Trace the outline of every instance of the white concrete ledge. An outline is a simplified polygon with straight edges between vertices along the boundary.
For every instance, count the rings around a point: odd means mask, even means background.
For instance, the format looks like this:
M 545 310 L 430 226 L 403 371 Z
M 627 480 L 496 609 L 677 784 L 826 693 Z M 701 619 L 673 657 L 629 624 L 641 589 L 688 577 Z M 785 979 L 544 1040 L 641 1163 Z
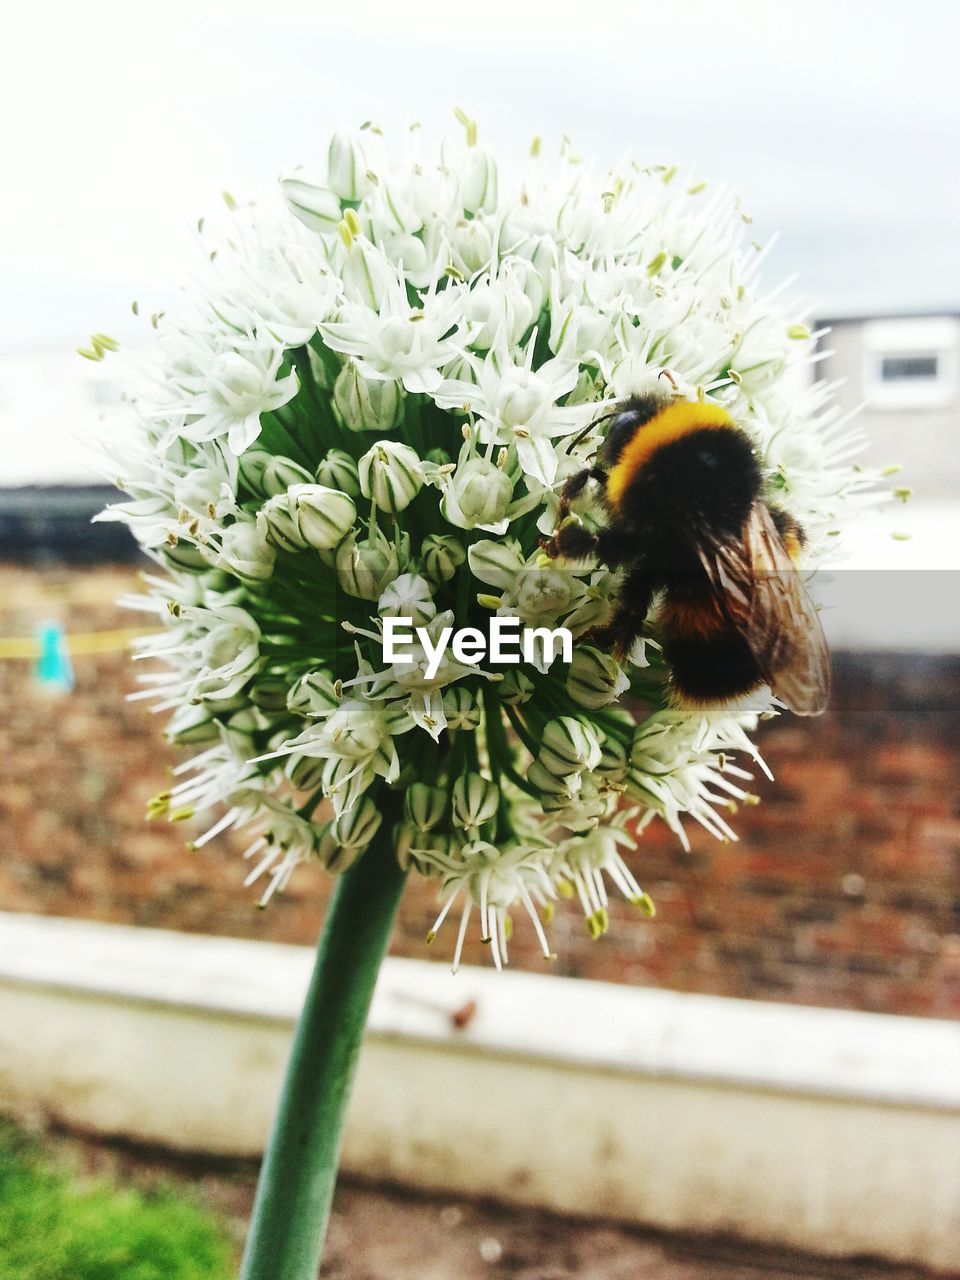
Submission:
M 812 1093 L 881 1103 L 960 1111 L 960 1023 L 684 994 L 526 973 L 466 968 L 454 976 L 445 965 L 391 957 L 384 965 L 370 1019 L 370 1034 L 662 1078 L 688 1079 L 794 1093 Z M 84 921 L 0 913 L 0 982 L 289 1024 L 299 1015 L 314 956 L 310 948 L 100 924 Z M 465 1028 L 457 1031 L 450 1016 L 472 999 L 477 1011 Z
M 944 1267 L 960 1265 L 960 1029 L 949 1023 L 685 995 L 527 974 L 469 969 L 454 978 L 443 965 L 391 958 L 381 974 L 349 1123 L 344 1161 L 351 1170 L 433 1188 L 496 1196 L 573 1213 L 602 1214 L 669 1228 L 721 1230 L 825 1252 L 868 1253 Z M 239 1154 L 258 1152 L 267 1131 L 291 1032 L 308 980 L 313 954 L 305 948 L 0 913 L 0 1100 L 15 1108 L 39 1106 L 70 1123 L 180 1148 Z M 477 1012 L 459 1031 L 451 1016 L 472 999 Z

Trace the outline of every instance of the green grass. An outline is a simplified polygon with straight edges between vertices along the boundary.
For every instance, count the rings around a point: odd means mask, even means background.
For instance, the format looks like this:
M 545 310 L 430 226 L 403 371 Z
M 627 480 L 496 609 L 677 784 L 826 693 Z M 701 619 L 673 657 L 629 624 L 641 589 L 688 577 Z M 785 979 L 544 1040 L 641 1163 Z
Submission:
M 233 1250 L 214 1218 L 172 1190 L 146 1194 L 100 1182 L 80 1182 L 49 1164 L 33 1143 L 6 1122 L 0 1122 L 0 1280 L 227 1280 L 234 1275 Z

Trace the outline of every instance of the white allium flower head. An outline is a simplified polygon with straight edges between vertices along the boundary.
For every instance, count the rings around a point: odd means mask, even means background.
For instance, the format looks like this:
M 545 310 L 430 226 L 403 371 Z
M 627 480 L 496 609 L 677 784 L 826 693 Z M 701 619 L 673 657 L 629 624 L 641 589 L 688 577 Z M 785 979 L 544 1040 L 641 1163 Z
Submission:
M 608 619 L 621 577 L 601 563 L 547 561 L 538 540 L 556 527 L 560 487 L 590 463 L 603 437 L 602 417 L 622 398 L 661 387 L 665 367 L 680 396 L 723 407 L 752 438 L 771 501 L 806 530 L 805 568 L 813 569 L 877 492 L 877 475 L 854 464 L 861 444 L 820 382 L 797 393 L 796 368 L 814 362 L 814 337 L 778 295 L 759 291 L 757 252 L 733 195 L 682 181 L 675 170 L 626 163 L 610 174 L 594 174 L 564 150 L 559 168 L 507 185 L 472 121 L 459 113 L 466 135 L 432 157 L 392 147 L 371 128 L 334 134 L 317 168 L 288 171 L 271 198 L 229 203 L 226 229 L 203 230 L 207 269 L 179 315 L 156 317 L 149 353 L 127 361 L 126 383 L 135 421 L 106 472 L 128 495 L 102 517 L 125 521 L 158 569 L 134 604 L 156 617 L 161 632 L 137 644 L 137 658 L 161 662 L 134 696 L 169 714 L 168 738 L 197 752 L 150 808 L 175 820 L 203 817 L 197 848 L 231 826 L 250 829 L 251 881 L 266 876 L 265 901 L 309 858 L 341 874 L 376 840 L 390 839 L 403 866 L 438 883 L 442 905 L 431 938 L 456 905 L 455 964 L 464 952 L 472 919 L 497 966 L 506 960 L 512 916 L 526 917 L 548 957 L 544 926 L 559 897 L 578 900 L 591 936 L 605 932 L 609 885 L 649 915 L 653 907 L 634 870 L 645 826 L 658 816 L 688 845 L 690 819 L 719 841 L 736 839 L 731 816 L 764 764 L 750 738 L 760 718 L 778 710 L 768 690 L 711 710 L 675 705 L 658 643 L 655 610 L 628 660 L 620 662 L 590 637 Z M 531 627 L 568 627 L 577 641 L 571 662 L 554 655 L 498 668 L 486 657 L 430 656 L 445 634 L 510 616 Z M 385 634 L 399 618 L 420 629 L 402 663 L 385 657 Z M 573 510 L 589 529 L 605 523 L 596 485 L 584 487 Z M 636 723 L 637 705 L 656 708 Z

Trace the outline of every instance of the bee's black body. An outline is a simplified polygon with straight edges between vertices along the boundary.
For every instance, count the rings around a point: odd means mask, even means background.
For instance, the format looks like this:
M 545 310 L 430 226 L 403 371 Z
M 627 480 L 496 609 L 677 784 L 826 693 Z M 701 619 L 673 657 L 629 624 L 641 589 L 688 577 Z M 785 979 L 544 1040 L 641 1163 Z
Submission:
M 576 558 L 594 557 L 625 572 L 611 621 L 589 637 L 592 643 L 609 646 L 622 658 L 640 634 L 655 597 L 660 596 L 658 627 L 675 695 L 682 703 L 715 704 L 734 699 L 782 675 L 797 710 L 809 715 L 822 709 L 828 677 L 820 627 L 790 561 L 804 543 L 799 525 L 785 513 L 772 510 L 763 499 L 763 475 L 749 437 L 719 407 L 648 394 L 619 405 L 600 451 L 601 463 L 570 478 L 562 494 L 558 531 L 546 546 L 549 554 Z M 594 534 L 568 516 L 570 504 L 591 477 L 602 483 L 607 525 Z M 815 631 L 806 645 L 802 629 Z

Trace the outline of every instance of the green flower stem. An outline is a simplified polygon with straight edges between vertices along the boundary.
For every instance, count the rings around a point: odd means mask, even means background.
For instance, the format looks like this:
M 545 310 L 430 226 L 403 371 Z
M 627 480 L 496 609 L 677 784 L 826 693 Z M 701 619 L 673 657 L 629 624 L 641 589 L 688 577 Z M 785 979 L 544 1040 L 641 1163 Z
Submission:
M 494 691 L 486 684 L 483 690 L 484 714 L 484 725 L 490 762 L 497 775 L 504 774 L 516 785 L 529 795 L 537 796 L 537 792 L 515 766 L 513 750 L 510 746 L 502 719 L 501 706 Z M 499 781 L 498 775 L 494 781 Z
M 305 1004 L 297 1028 L 274 1125 L 262 1167 L 239 1280 L 314 1280 L 317 1274 L 336 1179 L 344 1118 L 378 971 L 386 951 L 405 879 L 393 851 L 392 832 L 396 813 L 389 797 L 380 831 L 358 862 L 340 878 L 330 903 Z
M 515 732 L 532 756 L 536 759 L 539 751 L 539 744 L 515 709 L 511 707 L 506 707 L 505 712 Z

